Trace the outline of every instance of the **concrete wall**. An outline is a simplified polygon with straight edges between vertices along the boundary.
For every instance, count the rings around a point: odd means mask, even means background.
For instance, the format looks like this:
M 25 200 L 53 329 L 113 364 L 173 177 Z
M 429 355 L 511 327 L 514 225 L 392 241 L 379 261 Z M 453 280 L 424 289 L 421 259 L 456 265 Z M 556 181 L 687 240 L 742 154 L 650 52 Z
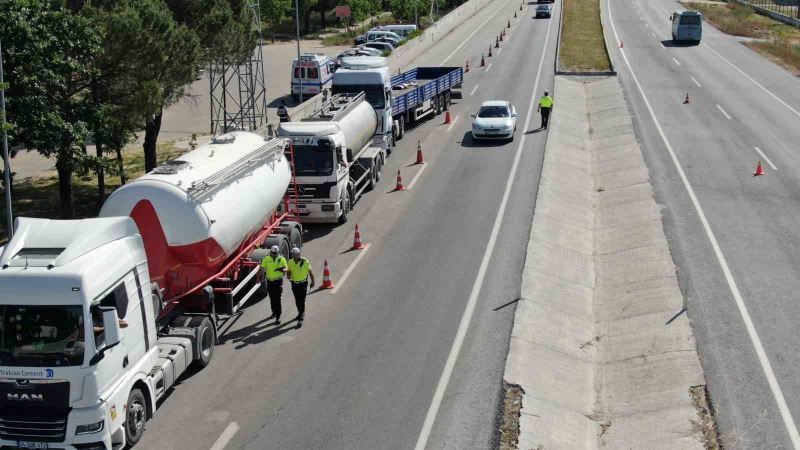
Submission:
M 698 419 L 689 388 L 705 384 L 695 345 L 657 205 L 620 84 L 615 77 L 586 83 L 556 76 L 554 92 L 555 101 L 534 217 L 504 379 L 524 390 L 520 420 L 519 449 L 635 448 L 640 449 L 703 449 L 690 422 Z

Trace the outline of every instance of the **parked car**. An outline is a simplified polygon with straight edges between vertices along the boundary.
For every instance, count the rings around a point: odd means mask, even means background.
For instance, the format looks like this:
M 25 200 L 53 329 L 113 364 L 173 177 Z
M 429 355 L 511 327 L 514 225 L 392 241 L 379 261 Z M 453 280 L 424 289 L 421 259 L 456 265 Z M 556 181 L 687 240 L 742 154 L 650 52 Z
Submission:
M 476 139 L 491 138 L 509 139 L 513 140 L 516 127 L 517 112 L 515 108 L 510 102 L 501 100 L 483 101 L 477 114 L 472 114 L 473 120 L 471 136 Z
M 552 7 L 546 4 L 542 4 L 537 6 L 535 12 L 535 16 L 536 18 L 545 17 L 550 18 L 552 15 Z
M 366 33 L 366 38 L 367 42 L 375 41 L 377 39 L 381 37 L 389 37 L 397 40 L 398 42 L 402 40 L 401 36 L 395 33 L 390 31 L 375 30 L 371 30 Z
M 390 44 L 395 48 L 399 46 L 401 41 L 395 39 L 390 37 L 386 37 L 384 36 L 385 37 L 380 37 L 373 41 L 371 42 L 385 42 Z
M 398 24 L 394 25 L 387 25 L 373 28 L 371 31 L 389 31 L 395 33 L 404 38 L 408 37 L 408 35 L 417 30 L 417 26 L 412 24 Z
M 359 46 L 354 49 L 370 53 L 371 55 L 378 56 L 382 56 L 383 51 L 381 50 L 366 46 L 366 44 L 363 44 Z
M 363 45 L 366 47 L 380 50 L 385 53 L 390 53 L 394 50 L 394 46 L 388 43 L 384 42 L 378 42 L 374 41 Z

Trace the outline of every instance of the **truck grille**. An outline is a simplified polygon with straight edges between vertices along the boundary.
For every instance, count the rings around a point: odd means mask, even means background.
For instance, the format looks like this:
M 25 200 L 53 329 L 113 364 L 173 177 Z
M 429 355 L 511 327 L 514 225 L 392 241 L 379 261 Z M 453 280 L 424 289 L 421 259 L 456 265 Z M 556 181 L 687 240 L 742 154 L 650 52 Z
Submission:
M 63 442 L 65 438 L 67 422 L 66 418 L 61 419 L 52 417 L 48 418 L 16 417 L 4 416 L 0 418 L 0 438 L 10 440 L 45 442 Z

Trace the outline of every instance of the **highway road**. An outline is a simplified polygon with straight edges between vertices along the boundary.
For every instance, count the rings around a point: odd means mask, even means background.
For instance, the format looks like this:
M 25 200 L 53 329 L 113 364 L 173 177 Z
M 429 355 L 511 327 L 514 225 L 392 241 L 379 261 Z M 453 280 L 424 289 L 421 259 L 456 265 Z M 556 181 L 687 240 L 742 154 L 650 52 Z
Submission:
M 551 89 L 558 19 L 533 19 L 528 8 L 514 24 L 500 50 L 479 69 L 480 52 L 485 52 L 520 5 L 517 0 L 496 0 L 418 60 L 419 65 L 463 65 L 469 58 L 471 70 L 466 76 L 462 98 L 452 105 L 453 125 L 442 125 L 443 115 L 425 122 L 399 142 L 384 171 L 384 180 L 357 205 L 347 226 L 308 226 L 305 249 L 321 282 L 323 258 L 329 259 L 337 288 L 309 295 L 305 324 L 299 329 L 293 320 L 276 327 L 268 319 L 268 301 L 253 303 L 231 322 L 217 349 L 211 366 L 186 378 L 176 387 L 149 424 L 140 448 L 176 449 L 267 448 L 398 449 L 423 448 L 490 448 L 495 438 L 503 372 L 542 161 L 546 133 L 538 131 L 539 119 L 532 102 L 546 89 Z M 471 118 L 481 101 L 505 98 L 515 103 L 520 116 L 514 142 L 474 143 L 469 136 Z M 366 250 L 351 251 L 354 224 L 359 223 Z M 294 318 L 295 308 L 287 286 L 284 296 L 284 319 Z M 393 192 L 396 170 L 401 169 L 407 191 Z M 413 165 L 418 139 L 423 147 L 426 165 Z
M 689 296 L 689 312 L 724 444 L 729 448 L 800 449 L 796 423 L 800 415 L 800 351 L 800 335 L 796 332 L 800 314 L 800 265 L 797 261 L 800 256 L 800 160 L 796 151 L 800 136 L 800 82 L 792 75 L 706 23 L 701 46 L 673 46 L 668 17 L 680 4 L 669 0 L 622 0 L 604 3 L 608 36 L 617 46 L 612 53 L 635 118 L 635 123 L 666 220 L 666 229 L 679 270 L 679 277 Z M 766 176 L 753 177 L 758 159 L 763 161 Z M 683 104 L 687 92 L 691 103 Z

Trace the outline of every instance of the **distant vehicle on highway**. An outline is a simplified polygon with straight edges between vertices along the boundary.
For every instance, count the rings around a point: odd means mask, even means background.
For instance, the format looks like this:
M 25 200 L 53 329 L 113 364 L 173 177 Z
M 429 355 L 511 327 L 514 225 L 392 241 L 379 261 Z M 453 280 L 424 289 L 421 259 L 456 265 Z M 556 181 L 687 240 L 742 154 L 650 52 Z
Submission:
M 550 18 L 552 15 L 552 7 L 549 5 L 543 4 L 537 6 L 535 12 L 535 18 L 544 17 Z
M 678 42 L 692 42 L 700 44 L 702 35 L 702 15 L 700 12 L 691 10 L 677 10 L 669 17 L 672 24 L 672 40 Z
M 480 108 L 477 114 L 472 114 L 473 120 L 471 136 L 476 139 L 492 138 L 507 139 L 513 140 L 516 127 L 516 121 L 517 115 L 515 107 L 508 101 L 493 100 L 482 103 Z

